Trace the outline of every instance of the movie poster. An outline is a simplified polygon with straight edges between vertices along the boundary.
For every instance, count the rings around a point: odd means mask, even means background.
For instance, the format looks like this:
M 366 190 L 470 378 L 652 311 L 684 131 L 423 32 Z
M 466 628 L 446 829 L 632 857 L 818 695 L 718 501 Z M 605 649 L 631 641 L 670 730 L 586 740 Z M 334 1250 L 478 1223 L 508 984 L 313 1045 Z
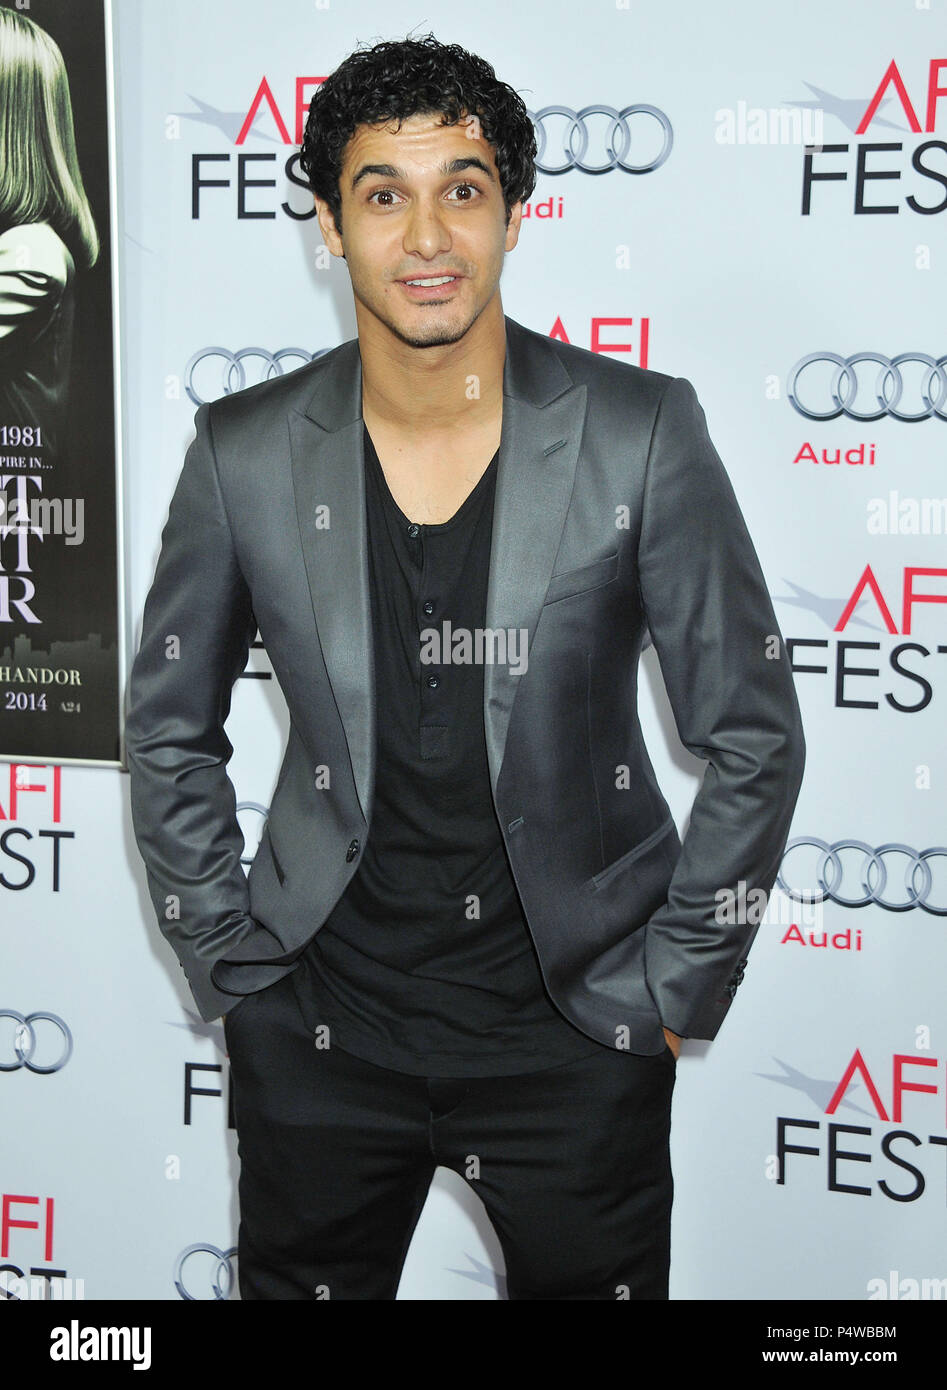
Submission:
M 49 763 L 76 762 L 121 765 L 120 719 L 124 653 L 122 648 L 120 467 L 117 392 L 117 338 L 112 229 L 114 188 L 109 0 L 0 0 L 0 759 Z

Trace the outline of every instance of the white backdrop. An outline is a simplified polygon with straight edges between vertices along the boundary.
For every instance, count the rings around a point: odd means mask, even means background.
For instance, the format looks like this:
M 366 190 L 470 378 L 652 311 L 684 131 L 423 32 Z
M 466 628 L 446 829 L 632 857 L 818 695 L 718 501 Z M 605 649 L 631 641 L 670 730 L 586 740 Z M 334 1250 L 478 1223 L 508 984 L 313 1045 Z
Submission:
M 916 414 L 947 399 L 947 380 L 925 367 L 944 347 L 942 206 L 947 185 L 947 95 L 927 115 L 930 65 L 944 49 L 935 9 L 861 0 L 704 3 L 481 4 L 315 3 L 310 0 L 115 0 L 130 650 L 134 652 L 168 502 L 193 430 L 194 401 L 224 393 L 227 361 L 205 348 L 324 351 L 356 333 L 346 267 L 322 254 L 316 221 L 292 218 L 312 202 L 284 173 L 296 141 L 296 80 L 326 76 L 359 41 L 432 32 L 486 56 L 535 113 L 544 107 L 653 105 L 674 130 L 670 156 L 650 172 L 540 174 L 527 221 L 501 281 L 505 312 L 538 332 L 564 331 L 579 346 L 628 344 L 614 356 L 692 380 L 737 492 L 797 666 L 825 668 L 796 674 L 809 751 L 792 837 L 855 843 L 824 869 L 834 898 L 876 897 L 862 908 L 825 900 L 807 932 L 796 901 L 776 893 L 731 1013 L 714 1044 L 684 1043 L 675 1095 L 672 1299 L 944 1297 L 947 1029 L 944 1012 L 946 861 L 910 856 L 946 844 L 947 552 L 936 512 L 914 535 L 900 501 L 944 498 L 945 419 L 900 420 L 874 396 L 880 364 L 861 360 L 836 383 L 851 414 L 829 420 L 834 362 L 815 362 L 798 375 L 799 411 L 787 399 L 794 367 L 807 355 L 910 354 L 894 411 Z M 1 1007 L 58 1015 L 75 1041 L 69 1061 L 49 1074 L 21 1066 L 3 1074 L 2 1192 L 8 1195 L 0 1267 L 67 1272 L 92 1299 L 215 1298 L 230 1287 L 217 1255 L 236 1245 L 236 1139 L 227 1125 L 227 1069 L 222 1026 L 201 1024 L 173 954 L 158 934 L 131 829 L 126 774 L 65 766 L 54 806 L 54 769 L 0 767 L 0 880 L 4 915 Z M 440 1170 L 410 1251 L 399 1298 L 462 1300 L 503 1298 L 503 1258 L 477 1198 L 454 1174 Z M 249 859 L 257 842 L 286 733 L 283 701 L 261 649 L 238 684 L 228 731 Z M 682 834 L 703 766 L 680 748 L 653 651 L 643 661 L 641 724 Z M 804 148 L 752 111 L 797 110 L 819 100 L 824 151 L 811 157 L 815 181 L 804 215 Z M 815 889 L 821 854 L 812 844 L 786 853 L 785 886 Z M 647 162 L 661 147 L 658 121 L 631 114 L 631 161 Z M 266 102 L 243 144 L 234 143 L 264 77 L 291 137 L 288 146 Z M 876 119 L 856 130 L 893 60 L 920 128 L 890 83 Z M 588 116 L 588 163 L 604 163 L 609 120 Z M 548 115 L 545 161 L 562 164 L 566 120 Z M 834 630 L 868 565 L 888 611 L 867 587 L 842 631 Z M 37 1019 L 37 1062 L 57 1058 L 57 1025 Z M 869 504 L 896 492 L 892 525 L 871 531 Z M 831 1101 L 857 1049 L 865 1063 L 839 1105 Z M 0 1060 L 13 1061 L 13 1020 L 0 1016 Z M 908 569 L 916 591 L 939 601 L 902 603 Z M 819 1151 L 778 1157 L 779 1117 L 788 1145 Z M 247 385 L 261 378 L 265 362 L 246 359 Z

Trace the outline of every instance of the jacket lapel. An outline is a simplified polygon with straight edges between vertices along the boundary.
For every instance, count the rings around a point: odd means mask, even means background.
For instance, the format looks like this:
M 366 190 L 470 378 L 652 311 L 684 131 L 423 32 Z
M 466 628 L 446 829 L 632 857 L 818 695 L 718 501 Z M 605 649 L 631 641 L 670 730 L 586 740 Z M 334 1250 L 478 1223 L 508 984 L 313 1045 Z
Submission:
M 562 536 L 573 488 L 586 411 L 587 388 L 575 385 L 547 340 L 507 318 L 507 351 L 504 370 L 503 422 L 499 455 L 485 627 L 496 630 L 526 630 L 531 647 Z M 509 664 L 487 664 L 484 673 L 484 715 L 487 752 L 494 795 L 502 764 L 508 728 L 518 684 L 526 676 L 513 674 Z
M 369 821 L 375 773 L 374 664 L 371 623 L 361 404 L 361 360 L 356 339 L 334 350 L 317 378 L 318 385 L 304 412 L 291 411 L 289 421 L 293 479 L 299 529 L 319 643 L 346 736 L 357 793 L 365 820 Z
M 356 339 L 331 352 L 304 412 L 292 410 L 289 419 L 293 478 L 299 526 L 318 638 L 347 739 L 357 793 L 366 822 L 370 819 L 375 773 L 375 707 L 361 404 L 361 360 Z M 485 627 L 508 632 L 526 630 L 530 647 L 558 550 L 572 492 L 586 409 L 586 388 L 575 385 L 547 340 L 507 318 L 502 431 L 499 454 Z M 487 664 L 484 674 L 484 721 L 491 780 L 495 794 L 518 682 L 509 665 Z

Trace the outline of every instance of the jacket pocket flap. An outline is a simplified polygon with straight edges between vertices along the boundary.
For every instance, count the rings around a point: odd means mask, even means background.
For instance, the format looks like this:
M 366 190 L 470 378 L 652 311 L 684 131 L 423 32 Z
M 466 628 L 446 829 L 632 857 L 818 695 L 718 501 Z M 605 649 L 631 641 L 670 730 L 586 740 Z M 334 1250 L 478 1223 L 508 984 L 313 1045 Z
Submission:
M 594 892 L 603 888 L 622 872 L 626 868 L 636 861 L 668 834 L 674 825 L 673 815 L 669 817 L 642 841 L 598 873 L 588 883 L 589 889 Z
M 567 571 L 553 576 L 546 591 L 544 605 L 602 586 L 615 578 L 618 572 L 619 555 L 616 550 L 612 555 L 588 565 Z

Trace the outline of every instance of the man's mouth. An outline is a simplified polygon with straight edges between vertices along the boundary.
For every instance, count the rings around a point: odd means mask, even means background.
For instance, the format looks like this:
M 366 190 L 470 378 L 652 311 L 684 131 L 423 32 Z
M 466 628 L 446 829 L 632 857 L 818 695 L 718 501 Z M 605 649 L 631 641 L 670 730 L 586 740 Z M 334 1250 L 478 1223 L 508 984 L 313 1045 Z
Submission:
M 451 283 L 459 277 L 450 275 L 431 278 L 404 280 L 400 281 L 400 283 L 422 287 L 434 287 L 444 284 Z
M 463 276 L 449 273 L 439 275 L 417 276 L 398 280 L 408 300 L 429 306 L 442 301 L 452 301 Z

